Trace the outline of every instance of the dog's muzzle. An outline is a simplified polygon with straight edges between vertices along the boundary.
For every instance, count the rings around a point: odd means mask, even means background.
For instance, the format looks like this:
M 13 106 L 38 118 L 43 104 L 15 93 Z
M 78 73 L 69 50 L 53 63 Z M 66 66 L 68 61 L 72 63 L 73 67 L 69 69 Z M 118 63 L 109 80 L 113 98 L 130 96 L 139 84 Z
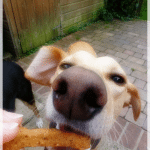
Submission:
M 95 115 L 101 111 L 107 102 L 107 95 L 106 88 L 102 79 L 99 75 L 92 71 L 81 67 L 77 67 L 75 66 L 69 68 L 65 70 L 60 74 L 57 77 L 54 81 L 52 85 L 53 91 L 53 101 L 55 109 L 69 120 L 81 120 L 83 121 L 88 120 L 95 116 Z

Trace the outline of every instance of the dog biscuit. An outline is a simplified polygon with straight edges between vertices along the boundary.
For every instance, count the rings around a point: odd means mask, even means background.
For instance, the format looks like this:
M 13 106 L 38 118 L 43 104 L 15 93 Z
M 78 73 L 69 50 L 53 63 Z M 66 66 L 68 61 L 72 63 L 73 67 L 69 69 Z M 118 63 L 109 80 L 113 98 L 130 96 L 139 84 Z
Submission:
M 10 142 L 4 143 L 3 148 L 3 150 L 18 150 L 25 147 L 49 147 L 47 146 L 56 147 L 70 147 L 78 149 L 86 149 L 90 147 L 90 138 L 86 136 L 83 136 L 75 134 L 76 133 L 63 132 L 59 130 L 55 129 L 29 129 L 22 127 L 20 127 L 18 135 L 12 140 Z

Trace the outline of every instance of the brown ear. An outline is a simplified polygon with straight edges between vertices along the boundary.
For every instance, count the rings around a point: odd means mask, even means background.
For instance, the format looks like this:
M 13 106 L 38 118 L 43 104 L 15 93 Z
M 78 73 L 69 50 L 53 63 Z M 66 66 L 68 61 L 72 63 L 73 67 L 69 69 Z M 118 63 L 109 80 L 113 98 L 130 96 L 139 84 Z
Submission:
M 133 84 L 129 83 L 128 88 L 128 93 L 132 94 L 131 95 L 131 98 L 130 103 L 132 106 L 133 114 L 135 122 L 138 118 L 140 114 L 141 110 L 141 102 L 139 94 L 137 89 Z M 127 106 L 125 103 L 124 107 Z
M 96 54 L 94 50 L 91 45 L 85 42 L 81 41 L 77 42 L 76 42 L 69 47 L 68 49 L 68 53 L 71 54 L 75 53 L 75 52 L 83 50 L 82 51 L 90 52 L 88 53 L 90 53 L 96 57 Z
M 62 50 L 52 46 L 43 46 L 39 51 L 37 55 L 32 62 L 28 68 L 25 73 L 25 77 L 30 80 L 39 84 L 50 86 L 50 80 L 52 76 L 53 76 L 59 63 L 62 59 L 62 58 L 66 56 L 66 53 Z

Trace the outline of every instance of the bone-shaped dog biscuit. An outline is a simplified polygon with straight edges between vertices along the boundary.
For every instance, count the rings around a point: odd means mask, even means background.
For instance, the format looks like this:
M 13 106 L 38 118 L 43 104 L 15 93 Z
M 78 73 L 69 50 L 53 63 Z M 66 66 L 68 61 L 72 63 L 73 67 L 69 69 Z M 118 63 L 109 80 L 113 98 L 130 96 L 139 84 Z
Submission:
M 75 134 L 76 133 L 63 132 L 59 130 L 55 129 L 29 129 L 22 127 L 20 127 L 18 135 L 14 139 L 9 142 L 5 143 L 3 146 L 3 150 L 18 150 L 25 147 L 49 147 L 47 146 L 56 147 L 70 147 L 78 149 L 86 149 L 90 147 L 90 138 L 86 136 L 83 136 Z

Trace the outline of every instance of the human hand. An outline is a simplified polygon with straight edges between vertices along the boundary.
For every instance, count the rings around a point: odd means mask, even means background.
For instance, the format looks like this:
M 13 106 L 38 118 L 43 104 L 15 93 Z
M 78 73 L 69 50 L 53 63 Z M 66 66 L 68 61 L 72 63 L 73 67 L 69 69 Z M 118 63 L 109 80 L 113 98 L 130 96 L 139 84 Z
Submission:
M 1 109 L 0 110 L 0 128 L 1 128 L 3 132 L 0 133 L 0 143 L 1 141 L 0 145 L 2 145 L 2 143 L 4 143 L 8 142 L 13 139 L 14 139 L 17 134 L 19 130 L 19 125 L 21 124 L 23 115 L 22 114 L 18 114 L 5 111 Z

